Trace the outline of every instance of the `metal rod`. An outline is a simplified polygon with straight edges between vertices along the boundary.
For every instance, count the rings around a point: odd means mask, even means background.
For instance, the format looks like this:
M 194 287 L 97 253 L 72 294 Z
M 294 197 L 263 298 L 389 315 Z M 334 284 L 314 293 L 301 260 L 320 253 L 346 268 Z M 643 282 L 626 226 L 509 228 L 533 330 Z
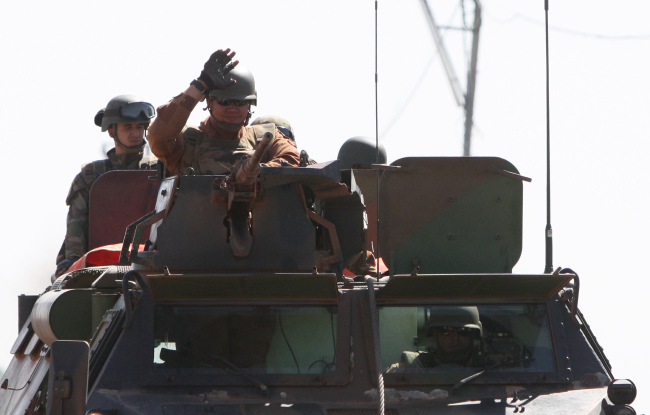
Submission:
M 553 273 L 552 237 L 551 214 L 551 208 L 550 161 L 550 106 L 549 77 L 549 46 L 548 11 L 548 0 L 545 0 L 545 24 L 546 46 L 546 113 L 547 135 L 547 221 L 545 231 L 546 260 L 544 273 Z
M 378 415 L 385 415 L 385 395 L 383 373 L 383 369 L 380 332 L 376 302 L 374 285 L 372 277 L 367 276 L 366 281 L 368 289 L 369 299 L 369 303 L 372 321 L 373 340 L 374 344 L 375 358 L 377 381 L 378 403 Z
M 378 0 L 375 0 L 375 78 L 375 127 L 376 155 L 375 164 L 379 164 L 379 138 L 378 115 Z M 381 172 L 377 169 L 376 172 L 376 237 L 374 249 L 375 255 L 377 259 L 377 272 L 379 275 L 379 262 L 381 255 L 379 243 L 380 223 L 380 185 L 379 181 Z

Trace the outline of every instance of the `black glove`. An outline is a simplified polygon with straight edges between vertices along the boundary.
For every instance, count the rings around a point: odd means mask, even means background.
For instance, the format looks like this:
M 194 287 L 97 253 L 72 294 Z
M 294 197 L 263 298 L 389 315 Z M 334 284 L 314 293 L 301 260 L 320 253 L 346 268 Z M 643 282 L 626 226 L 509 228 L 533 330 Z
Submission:
M 214 89 L 222 90 L 235 83 L 235 81 L 227 74 L 240 62 L 236 61 L 232 62 L 232 58 L 235 56 L 235 52 L 231 52 L 230 49 L 223 50 L 219 49 L 211 55 L 205 64 L 198 79 L 206 85 L 206 93 Z
M 79 258 L 78 256 L 72 256 L 63 260 L 57 264 L 57 267 L 55 273 L 55 277 L 58 277 L 67 271 Z

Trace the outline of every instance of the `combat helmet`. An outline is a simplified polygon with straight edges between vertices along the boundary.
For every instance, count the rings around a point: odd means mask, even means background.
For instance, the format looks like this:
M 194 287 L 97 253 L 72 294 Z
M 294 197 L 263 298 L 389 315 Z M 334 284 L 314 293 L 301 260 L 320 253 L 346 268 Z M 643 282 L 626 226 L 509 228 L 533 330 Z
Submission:
M 357 136 L 348 139 L 344 142 L 339 151 L 337 159 L 341 161 L 341 169 L 350 169 L 355 165 L 369 165 L 377 163 L 381 164 L 385 164 L 387 160 L 387 154 L 384 146 L 380 143 L 378 147 L 379 156 L 377 161 L 377 150 L 375 146 L 375 140 L 368 137 Z
M 458 328 L 463 327 L 476 330 L 480 334 L 482 334 L 482 325 L 477 307 L 473 306 L 436 306 L 429 309 L 429 317 L 425 324 L 425 333 L 429 334 L 434 327 L 451 327 Z
M 98 112 L 95 117 L 95 124 L 101 127 L 102 132 L 106 132 L 111 125 L 119 123 L 144 123 L 149 124 L 155 116 L 155 109 L 152 104 L 144 101 L 137 96 L 125 94 L 114 97 L 108 103 L 106 107 Z
M 223 90 L 218 89 L 214 89 L 209 92 L 209 97 L 214 98 L 222 98 L 252 101 L 253 106 L 257 104 L 257 96 L 254 78 L 252 74 L 247 68 L 240 64 L 238 64 L 227 74 L 236 82 Z
M 295 143 L 295 137 L 293 129 L 289 121 L 282 117 L 272 115 L 258 117 L 249 125 L 254 125 L 271 123 L 275 124 L 278 129 L 284 136 L 294 141 Z

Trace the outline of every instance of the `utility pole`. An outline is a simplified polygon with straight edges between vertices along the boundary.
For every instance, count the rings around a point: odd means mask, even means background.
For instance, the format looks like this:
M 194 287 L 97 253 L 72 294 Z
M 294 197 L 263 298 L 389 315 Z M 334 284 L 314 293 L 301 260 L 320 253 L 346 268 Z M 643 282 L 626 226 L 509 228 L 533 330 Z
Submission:
M 438 25 L 437 25 L 432 12 L 428 4 L 427 0 L 420 0 L 428 24 L 452 89 L 457 105 L 463 107 L 465 114 L 465 129 L 463 151 L 463 156 L 471 156 L 471 136 L 473 124 L 473 111 L 476 81 L 476 72 L 478 53 L 479 34 L 481 23 L 481 7 L 480 0 L 474 0 L 475 6 L 474 21 L 472 31 L 472 45 L 471 56 L 467 76 L 467 91 L 464 93 L 456 75 L 443 42 Z
M 465 123 L 465 131 L 463 156 L 470 156 L 471 140 L 471 136 L 473 124 L 473 113 L 476 78 L 476 72 L 478 52 L 479 32 L 481 24 L 481 6 L 479 0 L 475 0 L 475 9 L 473 29 L 471 58 L 468 72 L 467 89 L 465 104 L 465 112 L 466 116 Z

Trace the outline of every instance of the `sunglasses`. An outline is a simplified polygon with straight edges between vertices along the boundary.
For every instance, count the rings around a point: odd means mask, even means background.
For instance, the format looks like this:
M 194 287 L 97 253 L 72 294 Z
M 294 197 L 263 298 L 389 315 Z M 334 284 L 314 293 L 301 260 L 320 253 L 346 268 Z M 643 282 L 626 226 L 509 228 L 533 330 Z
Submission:
M 216 102 L 220 105 L 225 106 L 229 106 L 233 104 L 238 107 L 241 107 L 250 104 L 250 101 L 244 100 L 232 99 L 220 98 L 216 98 Z
M 440 327 L 439 329 L 438 327 L 438 332 L 443 336 L 451 336 L 454 332 L 458 334 L 460 336 L 465 337 L 470 336 L 472 332 L 470 328 L 462 327 L 457 328 L 453 327 Z
M 120 115 L 125 118 L 132 119 L 138 119 L 142 115 L 150 119 L 155 116 L 155 110 L 153 106 L 149 103 L 143 102 L 134 102 L 121 107 L 120 110 Z

